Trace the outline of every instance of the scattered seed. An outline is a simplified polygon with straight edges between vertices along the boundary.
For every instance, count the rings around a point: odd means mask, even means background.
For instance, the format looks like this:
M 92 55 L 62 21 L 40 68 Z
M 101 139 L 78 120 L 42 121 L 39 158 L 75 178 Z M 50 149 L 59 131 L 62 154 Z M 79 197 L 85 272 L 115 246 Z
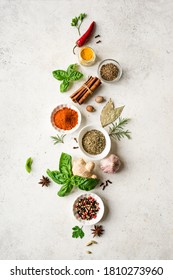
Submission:
M 102 40 L 100 40 L 96 42 L 97 44 L 102 42 L 100 41 Z
M 78 142 L 77 138 L 73 138 L 76 143 L 78 143 Z
M 104 190 L 109 184 L 113 184 L 112 183 L 110 180 L 106 180 L 106 182 L 105 183 L 101 183 L 100 186 L 100 187 L 103 186 L 102 190 Z
M 87 244 L 86 242 L 86 246 L 89 246 L 93 244 L 92 240 L 91 242 L 90 240 Z
M 111 184 L 113 183 L 109 180 L 106 181 Z
M 93 244 L 97 244 L 98 243 L 94 240 L 89 241 L 87 244 L 86 242 L 86 246 L 89 246 Z
M 97 96 L 95 99 L 96 102 L 99 103 L 103 102 L 104 101 L 104 97 L 102 96 Z
M 90 251 L 86 251 L 87 254 L 92 254 L 92 252 Z
M 92 244 L 97 244 L 99 243 L 94 240 L 92 240 Z
M 80 147 L 73 147 L 73 149 L 78 149 Z
M 95 110 L 95 108 L 93 106 L 89 105 L 86 107 L 86 110 L 89 112 L 94 112 Z
M 94 37 L 97 38 L 101 36 L 99 34 Z

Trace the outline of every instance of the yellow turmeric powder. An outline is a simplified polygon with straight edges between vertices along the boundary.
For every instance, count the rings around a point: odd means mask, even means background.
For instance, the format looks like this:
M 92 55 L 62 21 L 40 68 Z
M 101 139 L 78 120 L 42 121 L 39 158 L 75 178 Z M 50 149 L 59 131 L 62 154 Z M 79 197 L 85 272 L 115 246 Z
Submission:
M 82 48 L 81 54 L 80 54 L 83 59 L 86 60 L 91 60 L 93 58 L 94 54 L 92 49 L 88 47 L 87 47 L 83 49 Z

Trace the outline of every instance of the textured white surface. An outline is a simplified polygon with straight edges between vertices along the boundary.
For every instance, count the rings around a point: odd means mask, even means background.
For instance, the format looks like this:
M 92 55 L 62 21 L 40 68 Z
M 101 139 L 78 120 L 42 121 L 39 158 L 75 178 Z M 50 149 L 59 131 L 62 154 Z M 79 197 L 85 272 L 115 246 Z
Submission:
M 172 153 L 173 134 L 172 130 L 173 116 L 172 112 L 173 96 L 172 82 L 173 64 L 173 19 L 172 15 L 173 1 L 126 1 L 99 1 L 17 0 L 0 0 L 0 60 L 1 64 L 0 85 L 1 108 L 0 113 L 1 126 L 0 141 L 1 156 L 0 187 L 0 259 L 173 259 L 173 201 L 172 172 L 173 168 Z M 105 234 L 96 240 L 100 243 L 92 248 L 93 254 L 87 256 L 84 244 L 92 238 L 89 227 L 85 227 L 85 237 L 81 240 L 71 238 L 71 229 L 76 223 L 72 214 L 72 205 L 75 198 L 83 192 L 77 191 L 64 198 L 60 198 L 55 194 L 60 187 L 52 182 L 50 188 L 41 188 L 38 181 L 47 168 L 56 169 L 61 151 L 69 153 L 76 158 L 81 155 L 79 151 L 71 148 L 76 145 L 73 139 L 77 134 L 66 136 L 65 144 L 53 145 L 50 136 L 57 134 L 50 123 L 50 113 L 58 104 L 69 102 L 69 95 L 81 85 L 85 79 L 75 83 L 67 93 L 59 94 L 59 82 L 52 77 L 51 72 L 56 69 L 65 69 L 69 64 L 77 62 L 77 57 L 73 55 L 72 50 L 74 43 L 78 37 L 77 30 L 70 26 L 71 18 L 83 12 L 88 14 L 81 28 L 83 33 L 94 19 L 97 24 L 97 34 L 101 34 L 101 44 L 95 44 L 94 37 L 89 45 L 95 49 L 99 61 L 91 68 L 80 68 L 86 76 L 97 75 L 98 64 L 101 59 L 114 58 L 122 65 L 124 72 L 123 78 L 116 84 L 110 85 L 104 84 L 98 91 L 98 95 L 103 95 L 107 100 L 111 97 L 117 106 L 126 105 L 123 115 L 132 119 L 128 127 L 132 132 L 132 140 L 123 140 L 117 144 L 113 144 L 112 151 L 119 155 L 124 164 L 124 168 L 117 175 L 100 177 L 112 180 L 113 184 L 103 191 L 98 187 L 93 191 L 101 196 L 107 209 L 102 224 L 105 229 Z M 83 117 L 82 126 L 94 122 L 99 123 L 99 116 L 102 105 L 94 104 L 94 97 L 89 102 L 97 108 L 96 112 L 91 114 L 85 111 L 85 106 L 80 107 Z M 30 156 L 34 158 L 32 174 L 25 172 L 25 160 Z

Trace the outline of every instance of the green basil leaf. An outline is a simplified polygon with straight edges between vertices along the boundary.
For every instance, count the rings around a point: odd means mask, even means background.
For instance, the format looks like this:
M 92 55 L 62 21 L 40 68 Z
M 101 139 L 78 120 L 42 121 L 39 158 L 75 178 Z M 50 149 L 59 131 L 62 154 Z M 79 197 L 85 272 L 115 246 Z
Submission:
M 76 186 L 82 190 L 89 191 L 95 188 L 96 184 L 97 185 L 99 181 L 99 179 L 90 178 L 86 178 L 75 175 L 75 177 L 74 175 L 71 179 L 71 183 L 75 186 Z
M 60 85 L 60 92 L 64 92 L 68 89 L 69 85 L 69 80 L 68 79 L 64 79 L 62 83 Z
M 83 76 L 84 75 L 80 72 L 78 71 L 74 71 L 70 73 L 72 74 L 69 75 L 69 80 L 74 81 L 81 79 Z
M 58 194 L 57 192 L 58 196 L 63 197 L 69 194 L 73 188 L 73 186 L 70 182 L 66 182 L 68 183 L 64 184 L 58 192 Z
M 30 157 L 26 160 L 25 168 L 28 173 L 30 173 L 32 168 L 33 159 Z
M 71 178 L 72 174 L 73 176 L 72 169 L 72 157 L 69 155 L 65 153 L 62 153 L 60 158 L 59 165 L 59 169 L 61 173 L 63 173 L 66 177 Z
M 67 78 L 67 76 L 68 76 L 66 71 L 62 70 L 56 70 L 52 72 L 52 73 L 55 79 L 56 78 L 58 80 L 63 80 Z
M 71 72 L 76 71 L 78 65 L 76 64 L 72 64 L 68 66 L 67 71 L 68 75 L 72 74 L 71 73 Z
M 67 182 L 67 180 L 69 180 L 65 175 L 58 171 L 50 171 L 48 168 L 47 171 L 46 170 L 48 176 L 55 182 L 58 184 L 63 184 Z

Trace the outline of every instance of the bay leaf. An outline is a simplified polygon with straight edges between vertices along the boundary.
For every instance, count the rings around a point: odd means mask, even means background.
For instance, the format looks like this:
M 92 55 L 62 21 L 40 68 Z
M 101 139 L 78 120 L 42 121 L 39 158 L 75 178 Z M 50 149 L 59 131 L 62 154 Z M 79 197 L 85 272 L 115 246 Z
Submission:
M 112 100 L 110 99 L 107 103 L 102 110 L 100 118 L 101 122 L 101 125 L 104 127 L 113 122 L 120 116 L 124 108 L 124 106 L 123 106 L 116 108 L 115 109 L 114 104 Z

